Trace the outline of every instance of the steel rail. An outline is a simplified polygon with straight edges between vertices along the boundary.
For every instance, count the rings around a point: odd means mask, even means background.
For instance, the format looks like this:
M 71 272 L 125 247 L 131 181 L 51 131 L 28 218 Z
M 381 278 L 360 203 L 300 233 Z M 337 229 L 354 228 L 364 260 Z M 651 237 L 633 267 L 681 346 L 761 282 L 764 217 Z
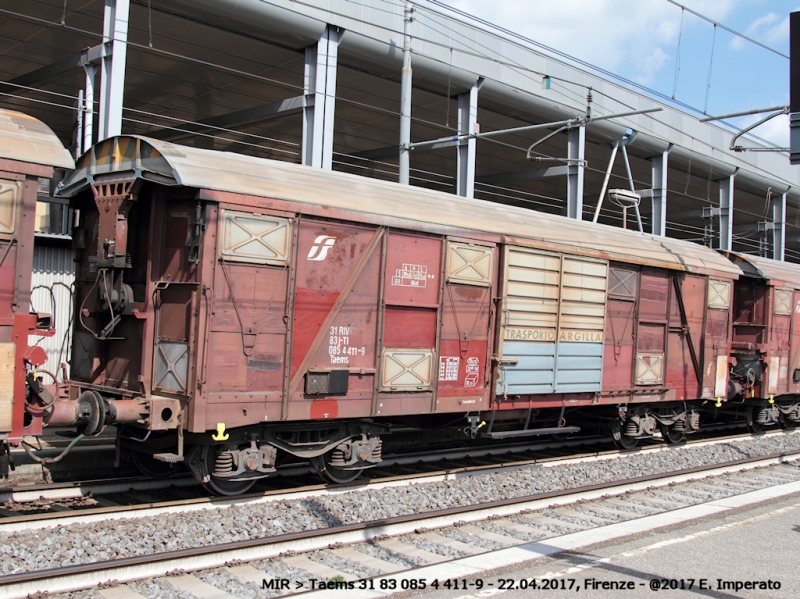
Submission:
M 300 499 L 306 496 L 322 494 L 333 490 L 337 492 L 380 488 L 387 485 L 433 482 L 455 478 L 461 476 L 505 472 L 535 466 L 552 466 L 564 463 L 578 463 L 592 459 L 606 459 L 643 452 L 666 451 L 691 446 L 717 444 L 739 439 L 758 438 L 767 435 L 785 434 L 781 429 L 763 434 L 731 435 L 709 439 L 696 439 L 676 447 L 663 444 L 659 442 L 649 446 L 625 450 L 614 449 L 559 456 L 550 456 L 507 462 L 457 467 L 437 471 L 395 475 L 341 484 L 320 483 L 292 488 L 283 488 L 232 496 L 191 498 L 154 503 L 145 501 L 137 505 L 126 505 L 82 508 L 71 511 L 48 512 L 0 518 L 0 531 L 8 532 L 99 521 L 108 517 L 146 517 L 175 512 L 222 508 L 245 502 L 256 503 L 271 501 Z M 193 479 L 180 479 L 190 484 Z
M 693 480 L 700 474 L 703 478 L 799 460 L 800 451 L 750 458 L 609 482 L 471 505 L 405 515 L 314 530 L 159 553 L 0 576 L 0 595 L 12 599 L 46 591 L 50 594 L 90 588 L 111 581 L 122 582 L 167 575 L 173 572 L 221 567 L 231 562 L 267 559 L 302 551 L 323 549 L 334 543 L 364 542 L 380 535 L 398 535 L 410 533 L 421 527 L 432 528 L 452 526 L 461 521 L 479 521 L 492 517 L 512 515 L 526 509 L 540 509 L 554 504 L 561 505 L 582 500 L 596 499 L 609 494 L 617 494 Z
M 201 484 L 188 475 L 177 474 L 168 478 L 144 478 L 140 476 L 117 479 L 99 479 L 76 482 L 26 485 L 0 488 L 0 503 L 79 498 L 103 494 L 125 492 L 131 490 L 154 490 L 167 488 L 171 486 L 196 486 Z M 471 447 L 421 452 L 404 452 L 399 454 L 384 456 L 383 462 L 376 470 L 398 465 L 407 465 L 439 461 L 546 450 L 562 449 L 595 443 L 612 442 L 612 438 L 593 435 L 568 440 L 531 443 L 517 442 L 505 444 L 475 446 Z M 278 474 L 285 477 L 296 476 L 316 472 L 310 465 L 306 464 L 279 466 Z M 241 497 L 261 494 L 251 493 Z
M 141 476 L 103 479 L 91 479 L 74 482 L 24 485 L 0 487 L 0 503 L 16 503 L 40 500 L 60 500 L 136 490 L 155 490 L 173 487 L 195 486 L 200 484 L 188 475 L 177 474 L 168 478 L 145 478 Z M 533 444 L 519 441 L 506 444 L 485 445 L 448 449 L 437 451 L 424 451 L 406 452 L 384 456 L 383 464 L 376 467 L 376 471 L 392 466 L 490 456 L 548 450 L 556 450 L 592 444 L 613 443 L 611 438 L 593 434 L 561 441 L 540 441 Z M 282 476 L 295 476 L 316 472 L 308 464 L 279 466 L 278 474 Z M 736 424 L 712 425 L 703 428 L 699 435 L 745 426 Z M 713 438 L 722 439 L 748 438 L 753 435 L 746 433 Z M 712 440 L 708 437 L 687 439 L 686 445 Z M 661 441 L 657 438 L 643 440 L 660 446 Z M 780 434 L 783 430 L 771 430 L 762 434 Z M 634 450 L 645 449 L 644 444 Z M 241 497 L 261 494 L 256 492 Z M 109 446 L 109 451 L 113 451 L 113 446 Z M 361 480 L 355 483 L 365 483 Z

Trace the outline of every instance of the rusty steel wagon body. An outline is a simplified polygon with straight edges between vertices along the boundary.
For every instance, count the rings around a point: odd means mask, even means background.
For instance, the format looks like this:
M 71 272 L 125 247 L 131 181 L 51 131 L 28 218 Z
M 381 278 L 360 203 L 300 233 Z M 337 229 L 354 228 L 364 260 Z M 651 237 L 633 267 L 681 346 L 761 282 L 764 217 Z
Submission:
M 382 436 L 398 424 L 440 430 L 450 426 L 491 438 L 575 432 L 587 419 L 605 423 L 619 442 L 628 446 L 658 430 L 671 442 L 698 428 L 700 411 L 728 399 L 731 346 L 731 288 L 741 272 L 737 265 L 715 251 L 690 243 L 376 180 L 229 153 L 190 148 L 142 137 L 120 136 L 94 146 L 61 185 L 59 195 L 69 197 L 82 218 L 74 232 L 77 274 L 70 396 L 49 409 L 48 422 L 73 425 L 89 436 L 111 423 L 121 425 L 122 445 L 164 467 L 181 462 L 217 493 L 239 493 L 272 471 L 282 453 L 307 459 L 332 480 L 346 480 L 380 461 Z
M 38 411 L 34 401 L 26 402 L 26 398 L 32 394 L 39 399 L 38 405 L 52 403 L 54 397 L 41 385 L 41 379 L 33 374 L 33 369 L 44 364 L 48 356 L 35 342 L 35 336 L 54 335 L 50 315 L 31 312 L 31 283 L 37 194 L 40 179 L 52 179 L 54 168 L 73 169 L 73 159 L 56 136 L 46 125 L 34 118 L 19 112 L 0 110 L 0 477 L 6 474 L 9 466 L 7 449 L 10 443 L 17 443 L 26 435 L 41 434 L 41 409 L 36 419 L 32 414 Z
M 800 265 L 772 260 L 766 258 L 730 252 L 725 253 L 744 272 L 734 287 L 731 368 L 728 396 L 731 402 L 742 405 L 747 424 L 753 430 L 761 430 L 764 426 L 777 423 L 787 427 L 795 427 L 800 421 Z

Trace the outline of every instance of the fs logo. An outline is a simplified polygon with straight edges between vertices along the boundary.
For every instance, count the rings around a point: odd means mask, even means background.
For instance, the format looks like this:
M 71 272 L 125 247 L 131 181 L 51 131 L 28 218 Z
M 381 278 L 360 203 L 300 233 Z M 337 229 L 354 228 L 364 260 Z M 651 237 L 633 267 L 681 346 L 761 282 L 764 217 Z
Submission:
M 329 250 L 335 243 L 336 239 L 333 237 L 325 235 L 320 235 L 314 240 L 314 244 L 311 248 L 308 254 L 307 259 L 311 261 L 323 261 L 327 256 Z

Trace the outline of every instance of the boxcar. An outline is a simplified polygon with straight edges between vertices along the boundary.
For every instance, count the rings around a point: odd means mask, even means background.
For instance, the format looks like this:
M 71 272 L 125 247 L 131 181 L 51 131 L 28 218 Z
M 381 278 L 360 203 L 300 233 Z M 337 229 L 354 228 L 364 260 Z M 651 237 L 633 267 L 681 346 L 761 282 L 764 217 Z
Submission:
M 51 423 L 77 424 L 85 434 L 95 434 L 106 424 L 121 424 L 122 442 L 153 465 L 183 463 L 216 493 L 239 493 L 273 471 L 281 454 L 307 459 L 332 480 L 346 480 L 380 461 L 382 436 L 398 424 L 439 430 L 449 426 L 489 438 L 575 432 L 586 422 L 602 422 L 624 446 L 660 430 L 671 442 L 698 428 L 701 406 L 727 399 L 731 286 L 741 270 L 718 253 L 694 244 L 408 186 L 234 154 L 184 147 L 141 137 L 123 136 L 103 141 L 83 156 L 59 190 L 81 214 L 75 235 L 77 274 L 71 396 L 53 408 Z
M 73 159 L 56 136 L 47 126 L 33 117 L 14 111 L 0 110 L 0 478 L 8 473 L 8 444 L 19 442 L 24 435 L 38 435 L 41 430 L 41 407 L 53 402 L 53 396 L 41 385 L 42 381 L 33 374 L 33 369 L 46 361 L 46 355 L 40 347 L 29 343 L 29 335 L 53 335 L 49 315 L 31 313 L 31 283 L 37 194 L 40 180 L 53 178 L 54 168 L 73 169 Z M 30 398 L 26 408 L 26 395 Z
M 742 269 L 744 275 L 735 283 L 733 299 L 732 361 L 728 395 L 731 402 L 728 408 L 739 406 L 751 431 L 761 431 L 766 425 L 779 424 L 787 428 L 794 428 L 800 421 L 800 265 L 749 255 L 727 252 L 727 256 Z

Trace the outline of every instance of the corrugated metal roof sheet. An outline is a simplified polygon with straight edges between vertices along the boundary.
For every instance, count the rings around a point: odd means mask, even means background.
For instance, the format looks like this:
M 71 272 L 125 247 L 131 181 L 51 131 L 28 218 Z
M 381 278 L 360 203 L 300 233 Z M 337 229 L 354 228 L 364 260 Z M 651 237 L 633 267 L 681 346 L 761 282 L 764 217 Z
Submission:
M 740 267 L 745 274 L 753 275 L 761 277 L 773 284 L 784 285 L 800 289 L 800 265 L 742 253 L 734 252 L 723 252 L 729 259 Z
M 59 377 L 60 364 L 69 362 L 71 347 L 71 328 L 74 275 L 74 252 L 71 245 L 53 246 L 38 243 L 34 245 L 31 304 L 33 310 L 51 315 L 56 332 L 53 337 L 39 337 L 32 334 L 29 338 L 29 343 L 41 346 L 47 354 L 48 360 L 42 368 Z M 51 384 L 50 379 L 45 379 L 45 384 Z
M 78 160 L 77 170 L 63 181 L 61 195 L 73 195 L 95 176 L 113 172 L 128 171 L 166 183 L 168 177 L 182 186 L 239 193 L 338 208 L 450 227 L 468 229 L 527 239 L 530 246 L 578 254 L 694 272 L 721 273 L 736 278 L 741 272 L 735 265 L 713 250 L 690 242 L 570 219 L 517 207 L 455 196 L 445 193 L 287 163 L 257 158 L 239 154 L 187 147 L 142 137 L 122 136 L 99 144 Z
M 10 159 L 25 162 L 69 169 L 74 168 L 74 161 L 59 139 L 48 126 L 37 119 L 20 112 L 5 110 L 0 110 L 0 158 Z

